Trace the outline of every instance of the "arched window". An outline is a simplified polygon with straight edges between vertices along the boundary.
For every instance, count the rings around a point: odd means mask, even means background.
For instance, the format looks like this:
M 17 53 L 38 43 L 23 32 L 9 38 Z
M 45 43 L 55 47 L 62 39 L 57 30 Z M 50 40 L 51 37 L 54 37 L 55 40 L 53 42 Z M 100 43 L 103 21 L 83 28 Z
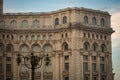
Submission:
M 32 47 L 32 51 L 36 52 L 40 52 L 40 46 L 38 44 L 34 44 Z
M 65 42 L 64 42 L 62 47 L 63 47 L 64 52 L 65 51 L 68 51 L 68 47 L 69 48 L 67 43 Z
M 40 35 L 37 35 L 37 40 L 40 40 Z
M 100 20 L 100 24 L 102 27 L 105 26 L 105 22 L 103 18 Z
M 92 45 L 92 49 L 93 51 L 97 51 L 97 44 L 95 43 Z
M 5 26 L 5 21 L 4 20 L 0 20 L 0 26 Z
M 39 20 L 34 20 L 33 23 L 34 28 L 35 27 L 39 27 L 40 23 Z
M 3 44 L 0 43 L 0 52 L 3 51 Z
M 67 23 L 67 17 L 65 15 L 63 18 L 63 24 Z
M 11 34 L 11 40 L 15 39 L 14 38 L 13 34 L 12 36 Z
M 24 44 L 20 47 L 20 51 L 23 52 L 28 52 L 29 50 L 28 46 Z
M 22 27 L 26 28 L 27 26 L 28 28 L 28 21 L 27 20 L 23 20 L 22 23 Z
M 84 46 L 84 50 L 89 50 L 89 43 L 87 42 L 85 42 L 83 48 Z
M 25 40 L 29 40 L 29 36 L 27 34 L 25 37 Z
M 8 44 L 6 48 L 6 50 L 7 52 L 11 52 L 13 48 L 12 45 Z
M 87 24 L 88 24 L 88 17 L 86 16 L 84 16 L 84 23 Z
M 17 24 L 18 23 L 14 20 L 13 19 L 10 23 L 11 26 L 16 26 Z
M 96 18 L 94 16 L 92 19 L 92 24 L 95 25 L 96 25 Z
M 19 40 L 24 40 L 24 38 L 22 34 L 19 38 Z
M 44 51 L 47 52 L 51 52 L 52 50 L 52 46 L 50 44 L 46 44 L 45 46 L 44 44 Z
M 33 34 L 31 37 L 31 40 L 35 40 L 35 36 Z
M 100 51 L 103 52 L 105 52 L 106 51 L 106 47 L 103 43 L 100 47 Z
M 56 18 L 55 21 L 55 25 L 59 25 L 59 18 Z

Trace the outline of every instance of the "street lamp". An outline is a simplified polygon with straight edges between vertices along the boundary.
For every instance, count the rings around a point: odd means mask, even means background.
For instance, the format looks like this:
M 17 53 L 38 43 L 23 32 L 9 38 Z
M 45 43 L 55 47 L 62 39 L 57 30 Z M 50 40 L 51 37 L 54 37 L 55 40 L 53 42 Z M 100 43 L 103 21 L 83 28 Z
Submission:
M 34 80 L 34 73 L 35 69 L 37 69 L 41 67 L 42 65 L 42 59 L 43 59 L 45 55 L 43 54 L 42 54 L 39 56 L 34 55 L 32 51 L 31 54 L 26 56 L 20 55 L 22 54 L 17 54 L 17 59 L 16 60 L 19 67 L 20 62 L 21 64 L 22 59 L 24 59 L 24 63 L 27 68 L 30 69 L 31 69 L 31 78 L 32 76 L 31 80 Z M 49 64 L 49 58 L 48 53 L 45 59 L 47 63 L 48 62 Z M 26 64 L 30 63 L 30 66 L 29 66 Z M 40 61 L 40 65 L 39 63 Z

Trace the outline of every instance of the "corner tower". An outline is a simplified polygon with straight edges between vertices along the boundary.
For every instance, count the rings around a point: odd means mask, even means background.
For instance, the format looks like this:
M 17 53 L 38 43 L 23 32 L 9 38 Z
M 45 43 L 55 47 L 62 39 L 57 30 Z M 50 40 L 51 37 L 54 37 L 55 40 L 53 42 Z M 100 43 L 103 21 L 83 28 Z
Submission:
M 0 0 L 0 15 L 4 14 L 3 13 L 3 0 Z

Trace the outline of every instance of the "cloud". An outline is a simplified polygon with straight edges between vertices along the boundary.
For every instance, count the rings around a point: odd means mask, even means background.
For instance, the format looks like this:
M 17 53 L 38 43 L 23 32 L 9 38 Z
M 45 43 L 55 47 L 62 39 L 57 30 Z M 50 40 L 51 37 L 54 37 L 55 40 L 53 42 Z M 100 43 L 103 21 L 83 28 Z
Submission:
M 115 12 L 117 13 L 112 14 L 111 21 L 111 25 L 115 31 L 116 32 L 112 34 L 113 46 L 113 47 L 117 47 L 120 46 L 120 12 Z

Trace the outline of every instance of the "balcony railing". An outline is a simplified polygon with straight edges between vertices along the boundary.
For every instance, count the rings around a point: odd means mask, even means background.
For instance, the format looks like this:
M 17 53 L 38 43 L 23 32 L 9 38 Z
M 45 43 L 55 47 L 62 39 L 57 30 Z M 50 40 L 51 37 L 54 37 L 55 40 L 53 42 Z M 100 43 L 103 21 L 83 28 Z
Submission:
M 53 72 L 44 72 L 43 75 L 44 78 L 47 79 L 52 79 L 53 75 Z

